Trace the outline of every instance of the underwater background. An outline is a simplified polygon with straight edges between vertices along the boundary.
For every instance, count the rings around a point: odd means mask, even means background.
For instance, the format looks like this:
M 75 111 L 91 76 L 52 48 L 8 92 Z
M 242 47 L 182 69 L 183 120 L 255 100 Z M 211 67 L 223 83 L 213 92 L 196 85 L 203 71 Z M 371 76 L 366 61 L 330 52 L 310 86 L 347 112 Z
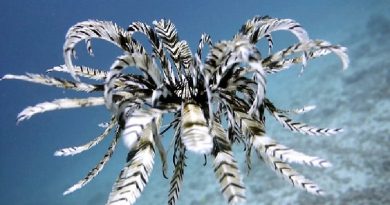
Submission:
M 316 105 L 317 109 L 295 119 L 322 127 L 343 127 L 346 131 L 336 136 L 305 136 L 291 133 L 283 128 L 272 119 L 267 119 L 267 131 L 269 135 L 288 146 L 305 153 L 322 157 L 331 161 L 334 167 L 323 169 L 294 165 L 296 169 L 320 185 L 328 194 L 324 197 L 314 196 L 293 187 L 278 177 L 253 154 L 252 169 L 248 175 L 242 146 L 236 146 L 235 151 L 247 189 L 247 204 L 341 204 L 390 204 L 390 11 L 390 2 L 386 0 L 368 1 L 364 0 L 282 1 L 247 0 L 243 1 L 171 0 L 161 1 L 106 0 L 60 1 L 31 0 L 1 0 L 0 5 L 0 76 L 7 74 L 44 73 L 47 68 L 64 64 L 62 50 L 65 35 L 69 27 L 81 21 L 92 19 L 112 21 L 125 28 L 134 21 L 149 23 L 162 18 L 171 19 L 176 26 L 181 39 L 187 40 L 192 50 L 196 49 L 201 34 L 205 32 L 211 35 L 214 42 L 232 37 L 246 21 L 256 15 L 269 15 L 276 18 L 291 18 L 300 23 L 312 39 L 321 39 L 347 47 L 351 63 L 347 71 L 342 71 L 340 62 L 333 54 L 310 62 L 302 75 L 298 66 L 283 72 L 268 76 L 267 95 L 278 107 L 285 108 L 301 107 L 305 105 Z M 60 148 L 82 144 L 99 135 L 103 130 L 98 124 L 106 121 L 110 115 L 105 107 L 66 110 L 44 113 L 16 125 L 16 116 L 24 107 L 59 98 L 81 96 L 81 93 L 17 81 L 0 81 L 0 205 L 33 205 L 42 204 L 59 205 L 82 204 L 93 205 L 105 203 L 112 186 L 125 162 L 127 154 L 124 146 L 120 145 L 109 163 L 97 177 L 82 189 L 67 196 L 62 196 L 62 192 L 85 176 L 100 159 L 108 147 L 109 139 L 85 153 L 71 157 L 53 157 L 54 151 Z M 212 161 L 203 166 L 203 156 L 189 154 L 183 185 L 178 204 L 189 205 L 221 205 L 225 204 L 212 170 Z M 107 42 L 92 40 L 95 57 L 88 56 L 84 45 L 78 46 L 76 64 L 85 65 L 108 70 L 114 58 L 122 52 Z M 170 181 L 163 178 L 159 158 L 155 157 L 156 164 L 147 186 L 136 205 L 166 204 Z M 276 32 L 274 36 L 274 52 L 297 42 L 289 32 Z M 173 132 L 165 133 L 165 144 L 169 144 Z M 263 48 L 266 56 L 266 43 L 262 42 Z M 170 162 L 170 174 L 173 166 Z

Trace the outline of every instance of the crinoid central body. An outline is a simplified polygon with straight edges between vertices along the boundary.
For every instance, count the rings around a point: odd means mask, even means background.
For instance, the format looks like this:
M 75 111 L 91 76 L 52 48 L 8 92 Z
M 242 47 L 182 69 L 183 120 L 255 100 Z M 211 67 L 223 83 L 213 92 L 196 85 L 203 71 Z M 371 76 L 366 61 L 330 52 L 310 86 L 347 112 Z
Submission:
M 100 96 L 81 99 L 59 99 L 49 102 L 44 102 L 27 108 L 18 115 L 18 121 L 25 120 L 38 113 L 62 109 L 105 105 L 112 114 L 112 118 L 104 125 L 105 129 L 101 135 L 84 145 L 66 148 L 56 151 L 55 156 L 66 156 L 78 154 L 93 147 L 106 138 L 113 129 L 115 134 L 107 151 L 99 163 L 81 180 L 63 193 L 68 194 L 86 185 L 101 171 L 112 155 L 120 137 L 129 150 L 125 165 L 114 184 L 106 204 L 134 204 L 146 185 L 153 166 L 156 151 L 162 162 L 164 176 L 170 176 L 168 204 L 177 204 L 185 170 L 186 153 L 191 152 L 203 155 L 213 162 L 214 171 L 222 193 L 228 204 L 240 204 L 246 200 L 245 187 L 232 150 L 232 144 L 240 143 L 245 146 L 247 166 L 251 166 L 251 152 L 255 151 L 268 166 L 293 185 L 314 194 L 320 195 L 324 193 L 317 185 L 290 167 L 289 163 L 296 163 L 319 167 L 329 167 L 330 163 L 326 160 L 296 151 L 278 143 L 266 134 L 264 117 L 266 110 L 287 129 L 307 135 L 332 135 L 338 133 L 341 129 L 318 128 L 294 121 L 287 116 L 291 114 L 298 114 L 310 111 L 314 107 L 305 107 L 300 109 L 284 110 L 278 109 L 266 96 L 266 76 L 285 70 L 296 64 L 306 65 L 307 61 L 333 52 L 341 59 L 344 69 L 349 64 L 345 48 L 322 40 L 311 40 L 305 30 L 295 20 L 271 18 L 266 16 L 252 18 L 246 22 L 232 39 L 213 43 L 209 35 L 203 33 L 195 53 L 190 50 L 187 42 L 179 39 L 175 26 L 168 20 L 155 21 L 152 26 L 139 22 L 133 22 L 126 31 L 111 22 L 90 20 L 78 23 L 69 29 L 64 46 L 65 64 L 48 70 L 69 73 L 74 79 L 67 80 L 38 74 L 15 75 L 7 74 L 1 79 L 14 79 L 79 91 L 100 93 Z M 76 44 L 84 40 L 90 54 L 92 54 L 91 39 L 100 39 L 110 42 L 123 49 L 123 55 L 117 57 L 108 71 L 73 65 L 72 58 Z M 272 52 L 272 33 L 281 30 L 289 31 L 297 37 L 297 43 L 277 52 Z M 174 135 L 169 137 L 174 141 L 173 158 L 174 171 L 172 175 L 167 173 L 168 164 L 166 151 L 161 141 L 161 137 L 167 129 L 174 129 Z M 136 33 L 141 33 L 147 37 L 152 48 L 152 53 L 148 53 L 143 46 L 132 35 Z M 269 55 L 261 54 L 256 45 L 262 38 L 268 41 Z M 168 119 L 163 116 L 169 113 L 173 114 L 174 118 L 166 129 L 161 129 L 162 122 Z M 80 78 L 89 78 L 99 82 L 95 84 L 83 83 Z M 205 46 L 209 46 L 209 53 L 203 59 L 202 52 Z M 128 72 L 123 71 L 128 68 L 133 69 Z

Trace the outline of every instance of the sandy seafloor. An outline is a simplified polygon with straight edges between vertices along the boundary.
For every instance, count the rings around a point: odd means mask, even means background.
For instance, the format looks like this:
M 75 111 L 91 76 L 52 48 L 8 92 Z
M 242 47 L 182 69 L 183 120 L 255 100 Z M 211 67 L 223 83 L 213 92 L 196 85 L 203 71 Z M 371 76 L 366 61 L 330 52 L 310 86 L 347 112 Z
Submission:
M 322 127 L 343 127 L 346 131 L 336 136 L 313 137 L 293 134 L 284 129 L 269 116 L 267 120 L 267 133 L 282 143 L 305 153 L 323 157 L 331 161 L 334 167 L 321 169 L 293 164 L 295 168 L 320 185 L 328 194 L 324 197 L 317 197 L 294 188 L 273 173 L 253 154 L 253 168 L 248 175 L 241 146 L 234 147 L 247 189 L 247 205 L 264 204 L 338 204 L 379 205 L 390 204 L 390 37 L 390 4 L 388 0 L 368 1 L 349 0 L 341 1 L 333 0 L 309 2 L 305 1 L 230 1 L 155 1 L 150 3 L 127 0 L 105 1 L 101 0 L 91 1 L 42 1 L 2 0 L 0 4 L 0 74 L 44 73 L 46 69 L 63 63 L 62 46 L 67 29 L 77 22 L 89 19 L 111 20 L 126 28 L 132 21 L 142 21 L 151 24 L 154 19 L 168 18 L 174 21 L 182 39 L 186 39 L 194 51 L 201 33 L 208 32 L 215 41 L 231 38 L 245 21 L 255 15 L 269 15 L 273 17 L 295 19 L 305 28 L 313 39 L 324 39 L 347 47 L 351 62 L 348 70 L 342 72 L 340 60 L 333 56 L 327 56 L 309 63 L 304 73 L 300 75 L 300 66 L 268 77 L 267 96 L 281 108 L 292 108 L 307 105 L 317 105 L 316 110 L 294 119 Z M 125 162 L 126 151 L 121 144 L 103 171 L 89 185 L 65 198 L 61 193 L 84 176 L 100 159 L 108 146 L 109 139 L 89 151 L 73 157 L 59 158 L 52 156 L 56 149 L 84 143 L 100 134 L 103 130 L 96 125 L 109 119 L 109 114 L 104 107 L 51 112 L 35 116 L 19 125 L 15 124 L 16 115 L 27 106 L 59 98 L 87 96 L 78 93 L 17 81 L 1 81 L 0 86 L 0 205 L 62 205 L 79 204 L 96 205 L 105 203 L 114 181 Z M 220 192 L 212 170 L 211 160 L 204 168 L 202 156 L 190 154 L 184 177 L 184 183 L 178 204 L 191 205 L 219 205 L 226 204 Z M 160 159 L 156 157 L 155 168 L 142 195 L 137 201 L 136 205 L 166 204 L 170 181 L 162 178 Z M 84 45 L 77 47 L 79 59 L 76 63 L 107 69 L 120 51 L 110 44 L 93 41 L 95 57 L 86 56 Z M 275 51 L 288 46 L 296 40 L 286 32 L 279 32 L 274 37 Z M 164 143 L 169 144 L 172 132 L 167 132 Z M 172 174 L 172 163 L 168 172 Z M 266 50 L 263 41 L 261 49 Z

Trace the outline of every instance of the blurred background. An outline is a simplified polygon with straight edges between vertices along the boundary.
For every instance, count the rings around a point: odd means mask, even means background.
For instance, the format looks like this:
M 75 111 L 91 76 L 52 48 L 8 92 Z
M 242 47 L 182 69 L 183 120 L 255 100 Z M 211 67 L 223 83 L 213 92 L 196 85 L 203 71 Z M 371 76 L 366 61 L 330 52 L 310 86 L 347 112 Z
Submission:
M 63 64 L 62 48 L 67 29 L 78 22 L 93 19 L 112 21 L 125 28 L 135 20 L 151 24 L 153 20 L 170 19 L 175 23 L 181 39 L 187 40 L 192 49 L 196 49 L 201 34 L 205 32 L 211 35 L 214 42 L 232 37 L 246 21 L 256 15 L 267 15 L 278 18 L 290 18 L 299 22 L 308 32 L 312 39 L 322 39 L 347 47 L 351 63 L 347 71 L 342 71 L 339 59 L 332 55 L 309 62 L 304 73 L 300 74 L 301 67 L 297 66 L 284 72 L 268 76 L 267 95 L 279 108 L 292 108 L 316 104 L 316 110 L 293 119 L 321 127 L 342 127 L 346 130 L 341 135 L 326 137 L 316 137 L 293 134 L 283 128 L 268 115 L 267 122 L 267 133 L 281 143 L 305 153 L 325 158 L 333 162 L 333 167 L 325 169 L 293 165 L 299 171 L 319 184 L 328 194 L 324 197 L 317 197 L 296 189 L 273 173 L 253 154 L 253 169 L 247 174 L 243 146 L 236 146 L 235 151 L 247 189 L 247 205 L 262 204 L 390 204 L 390 89 L 390 12 L 390 5 L 387 0 L 367 1 L 362 0 L 292 1 L 273 0 L 219 1 L 173 1 L 89 0 L 45 1 L 1 0 L 0 5 L 0 76 L 7 74 L 44 73 L 46 69 Z M 18 81 L 0 81 L 0 204 L 26 205 L 49 204 L 57 205 L 84 204 L 90 205 L 105 204 L 112 186 L 125 162 L 127 154 L 124 146 L 120 144 L 112 159 L 98 176 L 81 190 L 64 197 L 61 193 L 85 176 L 103 156 L 109 144 L 108 139 L 89 151 L 72 157 L 60 158 L 52 156 L 55 150 L 84 143 L 99 135 L 103 130 L 98 124 L 109 120 L 110 113 L 103 107 L 58 111 L 41 114 L 16 126 L 16 116 L 25 107 L 53 99 L 86 96 L 85 94 Z M 226 204 L 219 190 L 219 186 L 212 170 L 212 161 L 203 167 L 203 156 L 189 155 L 184 177 L 184 183 L 178 204 L 191 205 L 221 205 Z M 92 40 L 95 57 L 88 56 L 83 42 L 76 48 L 78 58 L 74 63 L 108 70 L 113 61 L 122 51 L 107 42 Z M 155 157 L 156 163 L 148 185 L 136 205 L 166 204 L 170 181 L 163 178 L 159 158 Z M 274 52 L 297 42 L 289 32 L 276 32 L 274 36 Z M 266 41 L 259 44 L 264 57 L 267 53 Z M 164 143 L 169 144 L 173 132 L 167 132 Z M 172 163 L 168 173 L 172 174 Z M 145 40 L 140 34 L 137 38 Z

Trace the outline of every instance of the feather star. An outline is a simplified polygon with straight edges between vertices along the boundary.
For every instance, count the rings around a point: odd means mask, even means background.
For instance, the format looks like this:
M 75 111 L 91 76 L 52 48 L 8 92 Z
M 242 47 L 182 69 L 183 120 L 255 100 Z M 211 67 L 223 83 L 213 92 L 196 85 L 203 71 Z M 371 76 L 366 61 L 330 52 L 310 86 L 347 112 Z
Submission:
M 307 135 L 335 135 L 343 130 L 339 128 L 318 128 L 292 120 L 288 115 L 305 113 L 316 107 L 312 106 L 289 110 L 280 110 L 266 96 L 266 76 L 288 69 L 293 65 L 299 64 L 306 65 L 307 61 L 332 53 L 336 54 L 341 60 L 344 70 L 349 62 L 345 47 L 331 44 L 323 40 L 312 40 L 300 24 L 293 20 L 256 16 L 246 22 L 232 39 L 213 43 L 209 35 L 202 33 L 196 52 L 192 53 L 186 41 L 180 40 L 174 24 L 168 20 L 154 21 L 152 26 L 139 22 L 133 22 L 126 31 L 112 22 L 91 20 L 78 23 L 69 29 L 64 46 L 64 54 L 65 64 L 48 69 L 48 72 L 68 72 L 74 79 L 68 80 L 37 74 L 14 75 L 8 74 L 1 79 L 13 79 L 84 92 L 100 93 L 100 96 L 81 99 L 58 99 L 28 107 L 16 117 L 18 122 L 28 119 L 36 114 L 54 110 L 92 106 L 105 106 L 112 114 L 112 118 L 105 124 L 103 133 L 93 140 L 82 145 L 62 149 L 55 152 L 54 156 L 65 156 L 74 155 L 90 149 L 106 138 L 111 132 L 115 133 L 108 150 L 100 161 L 85 177 L 65 191 L 64 196 L 81 188 L 96 177 L 110 159 L 120 138 L 129 151 L 124 168 L 120 173 L 109 195 L 107 205 L 134 204 L 146 185 L 154 163 L 154 155 L 157 150 L 162 163 L 162 168 L 165 178 L 168 167 L 167 156 L 161 137 L 169 129 L 174 129 L 173 174 L 171 178 L 167 204 L 173 205 L 177 202 L 182 186 L 187 151 L 203 155 L 212 160 L 215 176 L 220 185 L 220 189 L 228 204 L 241 204 L 246 201 L 245 188 L 232 148 L 233 143 L 242 143 L 245 147 L 247 167 L 251 168 L 251 156 L 252 148 L 270 168 L 291 184 L 312 194 L 323 195 L 324 191 L 316 184 L 293 169 L 288 163 L 296 163 L 323 168 L 332 166 L 327 160 L 296 151 L 275 141 L 265 131 L 265 115 L 266 109 L 285 129 Z M 100 39 L 113 43 L 124 51 L 123 55 L 116 58 L 109 71 L 73 65 L 72 58 L 76 44 L 85 40 L 89 54 L 93 55 L 91 43 L 91 39 Z M 277 52 L 272 53 L 273 42 L 271 33 L 280 30 L 291 32 L 298 39 L 297 43 Z M 136 33 L 141 33 L 147 37 L 152 47 L 151 54 L 132 36 Z M 263 39 L 268 40 L 269 54 L 264 59 L 255 44 Z M 173 113 L 174 118 L 164 130 L 161 125 L 166 113 Z M 101 82 L 96 84 L 81 82 L 80 78 L 87 78 Z M 207 45 L 209 52 L 203 61 L 201 53 Z M 138 72 L 122 72 L 127 68 L 138 70 Z

